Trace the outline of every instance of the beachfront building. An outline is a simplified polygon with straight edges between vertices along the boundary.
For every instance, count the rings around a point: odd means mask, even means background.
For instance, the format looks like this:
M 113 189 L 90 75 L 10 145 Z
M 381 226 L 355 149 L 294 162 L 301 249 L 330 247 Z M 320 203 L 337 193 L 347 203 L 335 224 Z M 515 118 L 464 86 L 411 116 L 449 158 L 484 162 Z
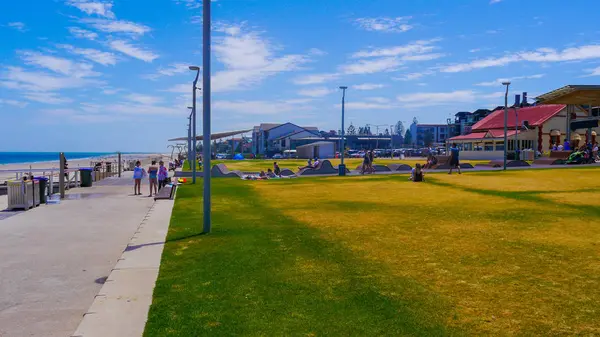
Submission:
M 329 141 L 320 141 L 308 144 L 295 147 L 297 151 L 296 153 L 297 157 L 305 159 L 314 158 L 318 158 L 322 159 L 329 158 L 334 158 L 336 150 L 336 143 Z
M 427 146 L 439 144 L 444 144 L 449 134 L 449 128 L 447 124 L 417 124 L 413 123 L 410 127 L 410 131 L 412 136 L 413 144 L 419 146 Z M 430 144 L 426 144 L 425 145 L 426 141 L 430 141 Z
M 314 127 L 302 127 L 289 122 L 281 124 L 273 123 L 263 123 L 257 126 L 254 126 L 252 133 L 252 152 L 257 155 L 272 155 L 276 153 L 280 153 L 286 150 L 290 150 L 295 149 L 294 140 L 307 138 L 320 137 L 318 128 Z
M 478 109 L 472 112 L 463 111 L 456 113 L 455 116 L 454 122 L 448 120 L 449 132 L 448 131 L 449 137 L 468 134 L 471 133 L 472 127 L 473 125 L 482 120 L 490 114 L 491 114 L 492 110 L 486 109 Z
M 507 152 L 514 152 L 515 148 L 519 150 L 530 149 L 542 153 L 552 149 L 553 144 L 560 144 L 569 139 L 572 145 L 586 140 L 586 130 L 578 130 L 567 135 L 568 126 L 567 119 L 567 106 L 563 104 L 549 104 L 519 108 L 509 107 L 508 112 L 508 137 Z M 472 126 L 471 133 L 457 136 L 448 139 L 448 143 L 455 143 L 462 148 L 461 159 L 485 159 L 496 160 L 503 159 L 504 153 L 504 108 L 498 108 L 489 115 Z M 588 116 L 588 112 L 577 107 L 569 114 L 569 121 Z M 590 136 L 594 136 L 599 130 L 595 130 Z

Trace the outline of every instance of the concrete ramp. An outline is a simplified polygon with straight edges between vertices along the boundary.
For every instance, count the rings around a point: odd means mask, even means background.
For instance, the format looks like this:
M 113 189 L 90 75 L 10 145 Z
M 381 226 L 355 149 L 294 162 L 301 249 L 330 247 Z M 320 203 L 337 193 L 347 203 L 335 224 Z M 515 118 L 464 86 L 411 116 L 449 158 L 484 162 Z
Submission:
M 412 167 L 410 165 L 406 164 L 391 164 L 387 166 L 391 169 L 390 170 L 395 172 L 400 171 L 411 171 L 412 169 Z
M 380 165 L 376 164 L 372 166 L 375 172 L 390 172 L 393 170 L 389 167 L 384 165 Z M 356 170 L 361 171 L 362 169 L 362 165 L 358 165 L 356 169 Z
M 211 172 L 211 177 L 220 178 L 220 177 L 235 178 L 242 178 L 243 174 L 239 171 L 231 171 L 224 165 L 226 164 L 217 164 L 212 167 Z
M 301 169 L 297 174 L 298 176 L 313 175 L 329 175 L 338 174 L 338 170 L 334 168 L 329 160 L 322 160 L 317 167 L 311 168 Z
M 282 169 L 280 173 L 281 176 L 283 177 L 294 176 L 295 174 L 292 170 L 288 169 Z

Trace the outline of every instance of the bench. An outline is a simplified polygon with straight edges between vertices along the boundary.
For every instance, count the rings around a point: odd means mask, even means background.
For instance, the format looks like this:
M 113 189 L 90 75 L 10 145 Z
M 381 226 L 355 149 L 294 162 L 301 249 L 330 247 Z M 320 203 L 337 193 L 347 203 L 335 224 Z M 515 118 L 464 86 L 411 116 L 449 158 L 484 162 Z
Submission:
M 533 161 L 533 164 L 540 165 L 559 165 L 566 164 L 566 160 L 570 157 L 571 151 L 551 151 L 549 156 L 547 157 L 539 158 Z
M 388 167 L 389 167 L 391 171 L 411 171 L 412 169 L 413 168 L 409 165 L 405 164 L 389 164 Z
M 158 193 L 154 196 L 154 200 L 172 200 L 174 197 L 177 186 L 176 184 L 169 184 L 160 189 Z

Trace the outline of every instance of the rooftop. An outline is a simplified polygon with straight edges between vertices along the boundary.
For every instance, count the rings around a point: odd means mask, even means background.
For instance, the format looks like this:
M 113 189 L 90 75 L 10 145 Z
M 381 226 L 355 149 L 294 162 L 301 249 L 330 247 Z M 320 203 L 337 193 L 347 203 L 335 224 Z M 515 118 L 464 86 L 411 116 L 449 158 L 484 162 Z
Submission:
M 548 104 L 522 108 L 518 108 L 518 120 L 519 126 L 524 121 L 528 121 L 530 125 L 537 126 L 542 124 L 549 119 L 557 114 L 567 106 L 560 104 Z M 482 120 L 476 123 L 472 128 L 473 132 L 504 128 L 504 109 L 498 109 Z M 513 108 L 509 108 L 508 113 L 508 127 L 513 129 L 516 125 L 516 116 Z

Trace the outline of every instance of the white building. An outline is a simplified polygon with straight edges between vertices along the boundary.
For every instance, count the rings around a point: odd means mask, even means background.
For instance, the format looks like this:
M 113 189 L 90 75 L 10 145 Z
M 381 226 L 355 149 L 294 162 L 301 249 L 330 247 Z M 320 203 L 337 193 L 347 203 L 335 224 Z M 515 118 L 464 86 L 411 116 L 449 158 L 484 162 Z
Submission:
M 301 127 L 289 122 L 284 124 L 268 123 L 263 123 L 253 128 L 252 137 L 253 153 L 259 155 L 270 155 L 276 153 L 280 153 L 285 150 L 289 150 L 293 149 L 291 144 L 294 139 L 301 139 L 313 137 L 320 137 L 317 127 Z

